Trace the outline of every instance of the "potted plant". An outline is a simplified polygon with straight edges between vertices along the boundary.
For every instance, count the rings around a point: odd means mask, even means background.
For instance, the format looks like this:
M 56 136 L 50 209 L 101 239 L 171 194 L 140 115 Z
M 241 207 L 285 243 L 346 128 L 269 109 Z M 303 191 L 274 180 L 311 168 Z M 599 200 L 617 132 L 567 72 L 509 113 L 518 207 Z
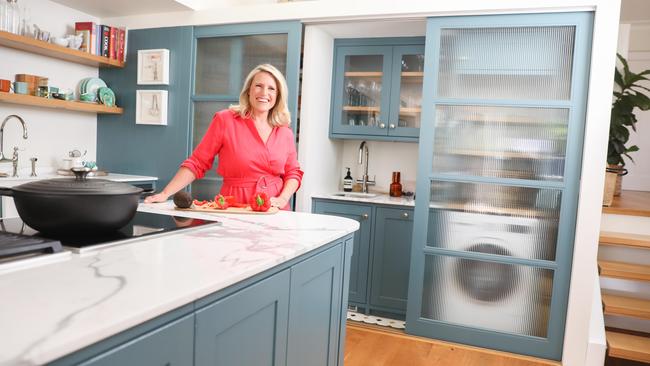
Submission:
M 650 98 L 644 93 L 650 89 L 638 84 L 644 80 L 650 80 L 644 76 L 650 74 L 650 70 L 645 70 L 639 73 L 630 71 L 627 61 L 621 55 L 616 54 L 622 65 L 622 72 L 615 68 L 615 81 L 616 87 L 613 93 L 614 99 L 611 110 L 608 148 L 607 157 L 607 174 L 604 204 L 607 205 L 611 204 L 611 196 L 620 192 L 620 178 L 628 172 L 624 167 L 626 163 L 623 156 L 634 162 L 629 153 L 640 150 L 637 145 L 626 146 L 630 135 L 629 127 L 635 132 L 637 119 L 634 113 L 635 107 L 644 111 L 650 109 Z

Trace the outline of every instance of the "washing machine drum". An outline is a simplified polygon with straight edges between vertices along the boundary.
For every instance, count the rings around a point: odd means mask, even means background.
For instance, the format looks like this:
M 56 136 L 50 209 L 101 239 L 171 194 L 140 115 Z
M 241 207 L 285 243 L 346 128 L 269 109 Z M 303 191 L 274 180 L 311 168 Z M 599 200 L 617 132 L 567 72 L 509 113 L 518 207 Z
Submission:
M 519 280 L 516 266 L 507 264 L 469 259 L 457 259 L 454 274 L 457 282 L 463 293 L 473 299 L 486 302 L 495 302 L 506 298 L 512 294 L 516 287 Z M 508 256 L 512 255 L 508 249 L 493 244 L 479 243 L 472 246 L 466 249 L 467 251 Z

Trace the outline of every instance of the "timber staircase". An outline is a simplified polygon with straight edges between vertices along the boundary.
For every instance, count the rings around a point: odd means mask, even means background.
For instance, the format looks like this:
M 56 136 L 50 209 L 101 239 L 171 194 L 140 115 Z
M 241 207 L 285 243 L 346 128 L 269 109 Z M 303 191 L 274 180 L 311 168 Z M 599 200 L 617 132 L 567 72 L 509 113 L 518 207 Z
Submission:
M 619 366 L 629 365 L 650 364 L 650 335 L 647 330 L 623 329 L 619 326 L 613 327 L 608 324 L 608 316 L 622 318 L 626 321 L 650 324 L 650 293 L 640 292 L 630 292 L 629 288 L 650 288 L 650 262 L 642 260 L 631 263 L 620 259 L 632 256 L 636 253 L 644 254 L 645 258 L 650 258 L 650 254 L 645 254 L 650 252 L 650 235 L 636 234 L 611 231 L 602 231 L 599 240 L 600 245 L 598 265 L 601 281 L 611 279 L 620 280 L 629 291 L 614 291 L 602 287 L 602 295 L 603 312 L 606 317 L 606 336 L 608 348 L 608 354 L 606 365 Z M 603 208 L 603 213 L 609 214 L 637 216 L 631 219 L 635 220 L 640 217 L 650 223 L 650 192 L 623 191 L 621 197 L 616 199 L 612 206 Z M 624 254 L 613 259 L 601 253 L 617 253 L 617 251 Z M 625 254 L 626 249 L 631 252 Z M 633 285 L 638 283 L 640 287 Z

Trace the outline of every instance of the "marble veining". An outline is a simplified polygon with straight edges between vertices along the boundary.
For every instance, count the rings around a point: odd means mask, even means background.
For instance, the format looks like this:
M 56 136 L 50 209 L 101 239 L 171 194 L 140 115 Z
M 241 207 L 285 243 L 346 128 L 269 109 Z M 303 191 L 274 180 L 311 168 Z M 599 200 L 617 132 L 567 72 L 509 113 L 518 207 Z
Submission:
M 338 217 L 289 212 L 283 212 L 273 215 L 244 215 L 201 213 L 174 210 L 171 202 L 155 204 L 141 204 L 138 210 L 195 218 L 217 218 L 223 224 L 159 237 L 148 237 L 126 244 L 78 254 L 74 253 L 66 260 L 0 274 L 0 322 L 2 351 L 0 355 L 0 365 L 36 365 L 46 363 L 234 284 L 358 230 L 359 222 Z

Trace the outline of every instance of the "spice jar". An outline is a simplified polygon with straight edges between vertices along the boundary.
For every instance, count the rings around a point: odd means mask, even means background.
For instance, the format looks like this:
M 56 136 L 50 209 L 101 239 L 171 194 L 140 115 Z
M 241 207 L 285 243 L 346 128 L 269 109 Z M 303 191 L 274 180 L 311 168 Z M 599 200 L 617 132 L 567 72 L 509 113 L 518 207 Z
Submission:
M 402 186 L 400 182 L 401 176 L 400 178 L 401 173 L 399 172 L 392 172 L 392 183 L 390 184 L 389 191 L 389 195 L 392 197 L 400 197 L 402 194 Z

